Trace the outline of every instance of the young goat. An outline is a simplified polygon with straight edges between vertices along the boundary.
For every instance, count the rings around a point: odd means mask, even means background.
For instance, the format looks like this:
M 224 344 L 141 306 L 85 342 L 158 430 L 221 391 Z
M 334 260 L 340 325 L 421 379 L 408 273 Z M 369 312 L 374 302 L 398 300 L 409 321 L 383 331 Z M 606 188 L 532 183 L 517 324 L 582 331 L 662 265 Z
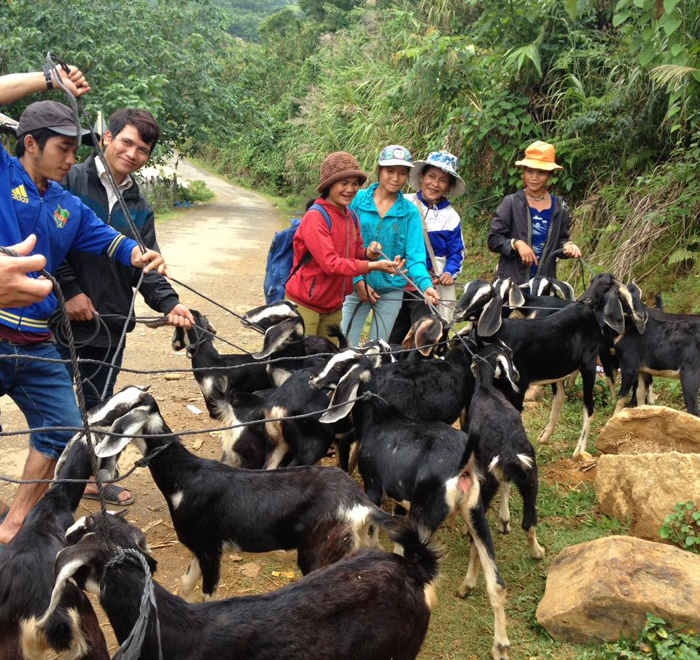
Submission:
M 438 575 L 439 555 L 414 529 L 392 520 L 390 534 L 404 549 L 404 557 L 378 550 L 363 550 L 278 590 L 261 595 L 231 598 L 216 602 L 191 604 L 171 594 L 155 581 L 154 586 L 162 640 L 162 657 L 168 660 L 209 660 L 213 658 L 244 658 L 248 660 L 272 660 L 306 658 L 317 660 L 412 660 L 417 657 L 424 639 L 435 600 L 434 585 Z M 96 526 L 87 525 L 79 542 L 61 552 L 56 559 L 56 583 L 52 603 L 58 601 L 62 590 L 71 578 L 82 588 L 97 594 L 120 643 L 124 642 L 137 621 L 144 585 L 144 574 L 140 563 L 128 555 L 119 561 L 116 547 L 141 551 L 152 572 L 156 570 L 156 561 L 144 551 L 143 534 L 122 519 L 110 520 L 112 546 L 100 534 L 90 533 Z M 140 660 L 157 660 L 159 656 L 155 623 L 152 616 L 146 628 Z
M 420 422 L 408 417 L 392 406 L 382 402 L 377 394 L 374 369 L 369 359 L 356 351 L 348 350 L 332 358 L 324 370 L 310 382 L 313 387 L 334 389 L 331 404 L 340 405 L 326 412 L 321 420 L 331 423 L 346 416 L 352 411 L 360 442 L 359 467 L 369 499 L 378 505 L 386 494 L 399 502 L 408 502 L 410 506 L 409 518 L 434 533 L 447 516 L 457 508 L 461 511 L 483 568 L 490 602 L 494 613 L 494 641 L 491 652 L 493 659 L 501 660 L 507 659 L 508 642 L 504 609 L 505 589 L 496 566 L 492 540 L 479 494 L 479 482 L 473 467 L 473 446 L 466 434 L 440 422 Z M 469 586 L 465 580 L 459 591 L 463 596 Z M 368 395 L 370 399 L 354 401 L 357 396 Z
M 263 471 L 237 469 L 216 461 L 202 459 L 188 452 L 177 437 L 162 438 L 151 434 L 171 433 L 155 401 L 150 397 L 146 403 L 119 420 L 112 428 L 114 434 L 141 437 L 111 437 L 103 451 L 107 454 L 119 452 L 132 440 L 145 456 L 164 445 L 169 447 L 150 461 L 149 468 L 156 484 L 166 499 L 178 539 L 195 555 L 182 580 L 182 593 L 189 601 L 201 576 L 205 601 L 213 598 L 219 581 L 221 556 L 226 546 L 246 552 L 298 549 L 298 566 L 304 574 L 334 562 L 356 549 L 377 544 L 377 525 L 389 516 L 372 504 L 353 479 L 340 469 L 313 466 Z
M 53 585 L 52 570 L 56 555 L 65 545 L 65 532 L 73 523 L 73 514 L 79 504 L 85 487 L 85 483 L 56 483 L 29 513 L 22 527 L 0 556 L 0 657 L 4 660 L 41 660 L 50 650 L 66 659 L 108 660 L 109 656 L 103 635 L 93 608 L 83 593 L 72 585 L 65 591 L 52 616 L 42 627 L 37 624 L 37 619 L 49 602 Z M 93 437 L 99 439 L 99 427 L 107 426 L 141 402 L 146 395 L 141 388 L 128 387 L 90 411 L 88 417 L 90 425 L 95 429 Z M 56 470 L 59 479 L 86 479 L 93 474 L 90 455 L 84 434 L 77 433 L 63 452 Z
M 593 388 L 595 383 L 596 363 L 601 335 L 601 329 L 594 313 L 588 306 L 580 303 L 572 303 L 560 311 L 546 317 L 529 320 L 519 319 L 502 319 L 502 310 L 504 299 L 489 283 L 477 281 L 468 285 L 463 296 L 457 304 L 454 317 L 456 321 L 477 320 L 475 338 L 491 342 L 500 338 L 513 352 L 513 361 L 520 375 L 519 387 L 521 391 L 511 399 L 516 408 L 521 412 L 525 392 L 530 385 L 551 383 L 557 386 L 548 424 L 540 437 L 540 442 L 546 442 L 552 435 L 562 408 L 565 395 L 562 381 L 576 371 L 580 371 L 583 383 L 584 408 L 582 430 L 574 452 L 574 457 L 585 451 L 594 409 Z
M 513 365 L 510 350 L 497 345 L 490 345 L 483 348 L 473 359 L 472 366 L 476 379 L 476 384 L 469 411 L 468 435 L 474 443 L 477 463 L 486 474 L 481 493 L 486 511 L 499 488 L 501 492 L 500 527 L 503 533 L 510 532 L 509 494 L 511 482 L 515 483 L 523 499 L 523 511 L 522 528 L 526 533 L 532 559 L 542 559 L 546 553 L 536 539 L 537 512 L 536 505 L 538 481 L 535 451 L 528 439 L 520 414 L 494 386 L 494 379 L 503 378 L 517 391 L 515 381 L 518 376 Z M 475 585 L 478 568 L 478 559 L 472 547 L 469 571 L 471 586 Z

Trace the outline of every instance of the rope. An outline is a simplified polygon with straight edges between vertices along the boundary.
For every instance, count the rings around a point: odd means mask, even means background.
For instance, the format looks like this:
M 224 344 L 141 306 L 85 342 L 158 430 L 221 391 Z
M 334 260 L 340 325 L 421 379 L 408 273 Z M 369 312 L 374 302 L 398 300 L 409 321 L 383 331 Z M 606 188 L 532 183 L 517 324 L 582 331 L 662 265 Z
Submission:
M 113 656 L 113 660 L 139 660 L 150 617 L 151 608 L 153 609 L 158 647 L 158 654 L 159 660 L 163 660 L 161 632 L 154 586 L 149 565 L 142 553 L 134 549 L 117 547 L 115 555 L 105 564 L 100 582 L 104 582 L 108 570 L 120 563 L 136 560 L 143 570 L 144 574 L 144 587 L 141 599 L 138 618 L 127 638 Z

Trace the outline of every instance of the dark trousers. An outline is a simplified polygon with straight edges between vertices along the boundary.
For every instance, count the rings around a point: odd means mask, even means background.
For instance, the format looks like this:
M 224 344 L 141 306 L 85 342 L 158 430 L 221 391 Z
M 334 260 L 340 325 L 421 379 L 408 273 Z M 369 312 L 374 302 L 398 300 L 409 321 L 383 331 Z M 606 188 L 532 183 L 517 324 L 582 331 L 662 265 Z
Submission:
M 431 313 L 430 309 L 422 299 L 416 297 L 416 292 L 404 291 L 403 300 L 401 308 L 395 322 L 389 338 L 389 343 L 396 344 L 401 344 L 412 325 L 422 317 Z
M 85 381 L 83 387 L 87 411 L 101 402 L 102 393 L 110 370 L 109 366 L 105 366 L 93 364 L 79 364 L 81 380 Z M 110 363 L 114 362 L 116 367 L 120 367 L 122 362 L 124 346 L 115 360 L 116 349 L 112 348 L 108 351 L 106 347 L 85 346 L 77 349 L 78 357 L 82 359 L 92 359 Z M 105 400 L 113 395 L 116 381 L 119 375 L 119 369 L 114 369 L 111 374 L 110 383 L 105 396 Z M 56 345 L 62 358 L 69 359 L 70 355 L 69 349 L 61 345 Z M 67 362 L 66 366 L 72 378 L 72 369 L 71 364 Z

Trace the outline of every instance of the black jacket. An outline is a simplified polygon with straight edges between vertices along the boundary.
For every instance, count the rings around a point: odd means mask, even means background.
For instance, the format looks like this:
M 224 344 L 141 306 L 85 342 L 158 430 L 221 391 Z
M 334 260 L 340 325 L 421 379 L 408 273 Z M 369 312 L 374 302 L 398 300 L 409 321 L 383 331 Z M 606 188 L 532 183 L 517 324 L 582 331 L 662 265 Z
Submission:
M 85 293 L 100 314 L 128 314 L 133 292 L 141 273 L 139 269 L 120 264 L 106 256 L 71 251 L 57 271 L 56 275 L 65 297 L 69 299 L 80 293 Z M 86 161 L 71 168 L 62 185 L 95 212 L 98 217 L 128 237 L 134 237 L 118 203 L 110 211 L 106 191 L 99 177 L 93 154 Z M 149 248 L 160 251 L 156 241 L 153 211 L 141 194 L 135 181 L 122 195 L 145 245 Z M 140 291 L 148 305 L 157 312 L 168 313 L 179 301 L 178 295 L 163 276 L 152 271 L 145 275 Z M 95 324 L 91 322 L 71 322 L 76 341 L 86 341 L 94 335 Z M 110 331 L 112 348 L 116 347 L 125 320 L 106 316 L 105 321 Z M 90 342 L 91 346 L 106 347 L 110 341 L 103 328 Z M 130 320 L 128 331 L 132 330 L 135 324 Z
M 498 208 L 488 235 L 488 246 L 491 251 L 500 254 L 497 272 L 499 278 L 511 278 L 518 284 L 522 284 L 530 280 L 530 267 L 525 265 L 520 258 L 518 252 L 511 247 L 511 239 L 522 240 L 532 247 L 532 222 L 526 195 L 522 189 L 513 194 L 506 196 Z M 569 239 L 569 211 L 567 203 L 559 197 L 555 197 L 555 204 L 547 238 L 539 263 L 547 262 L 540 272 L 541 276 L 556 277 L 556 258 L 547 259 L 547 255 L 561 248 Z

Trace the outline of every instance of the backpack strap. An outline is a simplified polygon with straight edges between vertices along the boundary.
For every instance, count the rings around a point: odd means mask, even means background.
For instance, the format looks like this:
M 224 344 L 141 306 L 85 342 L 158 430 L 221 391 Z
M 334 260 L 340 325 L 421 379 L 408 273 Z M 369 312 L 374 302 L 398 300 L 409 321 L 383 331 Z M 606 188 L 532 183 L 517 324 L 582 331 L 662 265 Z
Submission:
M 307 211 L 317 211 L 324 218 L 330 232 L 332 228 L 332 221 L 329 214 L 324 207 L 319 204 L 313 204 Z M 313 257 L 310 251 L 307 251 L 302 258 L 292 270 L 289 276 L 285 282 L 285 285 L 296 273 L 302 266 L 307 264 L 311 261 Z
M 319 212 L 325 220 L 330 232 L 332 229 L 332 221 L 329 214 L 323 206 L 319 204 L 313 204 L 308 210 L 313 210 Z

